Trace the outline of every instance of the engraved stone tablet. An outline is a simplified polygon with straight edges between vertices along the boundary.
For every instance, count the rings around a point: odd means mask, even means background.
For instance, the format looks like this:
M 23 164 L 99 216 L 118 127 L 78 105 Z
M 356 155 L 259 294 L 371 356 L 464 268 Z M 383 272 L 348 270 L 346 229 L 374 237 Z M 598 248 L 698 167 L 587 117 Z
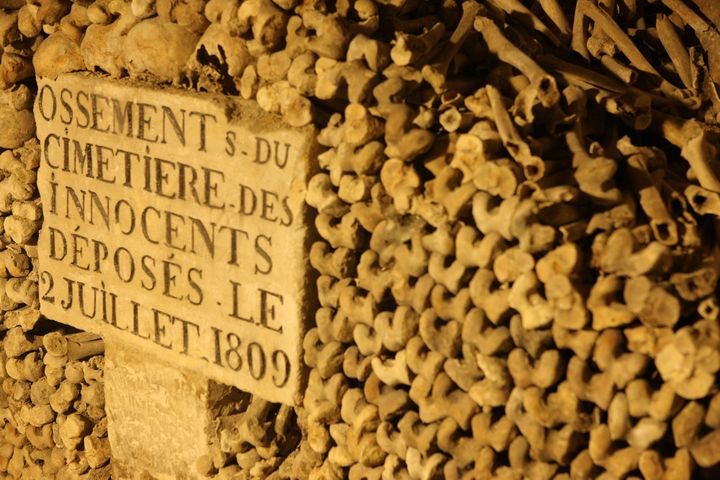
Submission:
M 299 400 L 301 373 L 301 346 L 308 284 L 308 232 L 304 203 L 305 187 L 315 151 L 314 129 L 290 128 L 252 103 L 235 98 L 168 89 L 157 89 L 82 75 L 65 75 L 54 81 L 39 78 L 35 115 L 42 154 L 38 183 L 43 205 L 44 222 L 39 242 L 41 312 L 47 317 L 159 355 L 167 361 L 271 400 L 292 404 Z

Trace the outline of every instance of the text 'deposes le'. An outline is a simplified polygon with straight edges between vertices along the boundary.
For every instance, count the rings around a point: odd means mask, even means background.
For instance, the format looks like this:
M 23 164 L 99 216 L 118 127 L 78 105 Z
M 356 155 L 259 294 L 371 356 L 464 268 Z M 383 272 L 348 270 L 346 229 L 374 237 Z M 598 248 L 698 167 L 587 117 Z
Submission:
M 43 156 L 38 181 L 43 207 L 44 222 L 39 245 L 41 311 L 47 317 L 141 347 L 181 366 L 204 372 L 210 377 L 278 402 L 293 403 L 300 388 L 301 340 L 308 270 L 304 194 L 314 139 L 311 131 L 288 128 L 250 103 L 223 97 L 141 87 L 76 75 L 65 75 L 54 81 L 40 78 L 34 114 Z

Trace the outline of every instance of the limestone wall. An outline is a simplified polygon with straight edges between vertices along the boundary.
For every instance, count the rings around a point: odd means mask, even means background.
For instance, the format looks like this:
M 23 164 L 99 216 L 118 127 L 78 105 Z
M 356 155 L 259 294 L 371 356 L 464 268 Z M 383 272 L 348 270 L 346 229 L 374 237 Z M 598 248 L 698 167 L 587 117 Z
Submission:
M 718 156 L 720 18 L 712 0 L 612 1 L 267 0 L 42 2 L 0 1 L 0 82 L 0 168 L 4 173 L 2 256 L 5 419 L 0 455 L 7 478 L 93 478 L 109 471 L 102 408 L 102 357 L 70 354 L 93 340 L 39 319 L 36 238 L 41 219 L 34 181 L 40 154 L 32 123 L 33 77 L 76 71 L 243 96 L 295 127 L 317 124 L 325 151 L 317 158 L 322 172 L 311 178 L 307 199 L 319 237 L 308 254 L 317 274 L 317 309 L 304 341 L 308 380 L 302 405 L 292 408 L 246 396 L 233 410 L 217 413 L 217 441 L 197 463 L 199 473 L 221 479 L 645 478 L 658 479 L 717 478 L 720 459 L 720 329 L 717 298 L 719 193 Z

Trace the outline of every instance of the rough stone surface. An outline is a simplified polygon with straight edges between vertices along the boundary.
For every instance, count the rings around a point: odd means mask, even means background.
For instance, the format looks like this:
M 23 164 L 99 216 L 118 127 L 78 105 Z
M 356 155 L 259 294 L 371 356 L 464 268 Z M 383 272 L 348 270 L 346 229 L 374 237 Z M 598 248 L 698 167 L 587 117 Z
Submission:
M 301 387 L 301 342 L 307 302 L 308 266 L 306 253 L 309 231 L 305 217 L 305 187 L 314 149 L 313 129 L 291 129 L 249 102 L 168 89 L 156 89 L 72 74 L 53 80 L 40 80 L 35 112 L 43 155 L 38 179 L 45 219 L 40 237 L 41 310 L 47 317 L 127 343 L 175 364 L 277 402 L 296 403 Z
M 209 407 L 209 381 L 201 376 L 147 356 L 141 351 L 110 342 L 106 346 L 106 407 L 108 418 L 108 433 L 112 453 L 113 479 L 126 479 L 187 480 L 201 478 L 195 471 L 194 464 L 197 457 L 207 453 L 211 421 Z

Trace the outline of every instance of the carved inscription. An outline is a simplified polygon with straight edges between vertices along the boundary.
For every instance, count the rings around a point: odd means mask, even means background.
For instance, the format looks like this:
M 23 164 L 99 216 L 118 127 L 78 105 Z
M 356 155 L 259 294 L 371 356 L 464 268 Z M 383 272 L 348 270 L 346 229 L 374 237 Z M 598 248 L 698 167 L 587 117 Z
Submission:
M 43 207 L 44 221 L 39 244 L 41 310 L 48 318 L 129 342 L 166 359 L 276 402 L 295 403 L 300 388 L 301 344 L 308 269 L 304 195 L 314 138 L 312 130 L 291 129 L 251 104 L 229 98 L 134 86 L 77 75 L 64 75 L 55 81 L 40 79 L 34 112 L 43 155 L 38 181 Z

